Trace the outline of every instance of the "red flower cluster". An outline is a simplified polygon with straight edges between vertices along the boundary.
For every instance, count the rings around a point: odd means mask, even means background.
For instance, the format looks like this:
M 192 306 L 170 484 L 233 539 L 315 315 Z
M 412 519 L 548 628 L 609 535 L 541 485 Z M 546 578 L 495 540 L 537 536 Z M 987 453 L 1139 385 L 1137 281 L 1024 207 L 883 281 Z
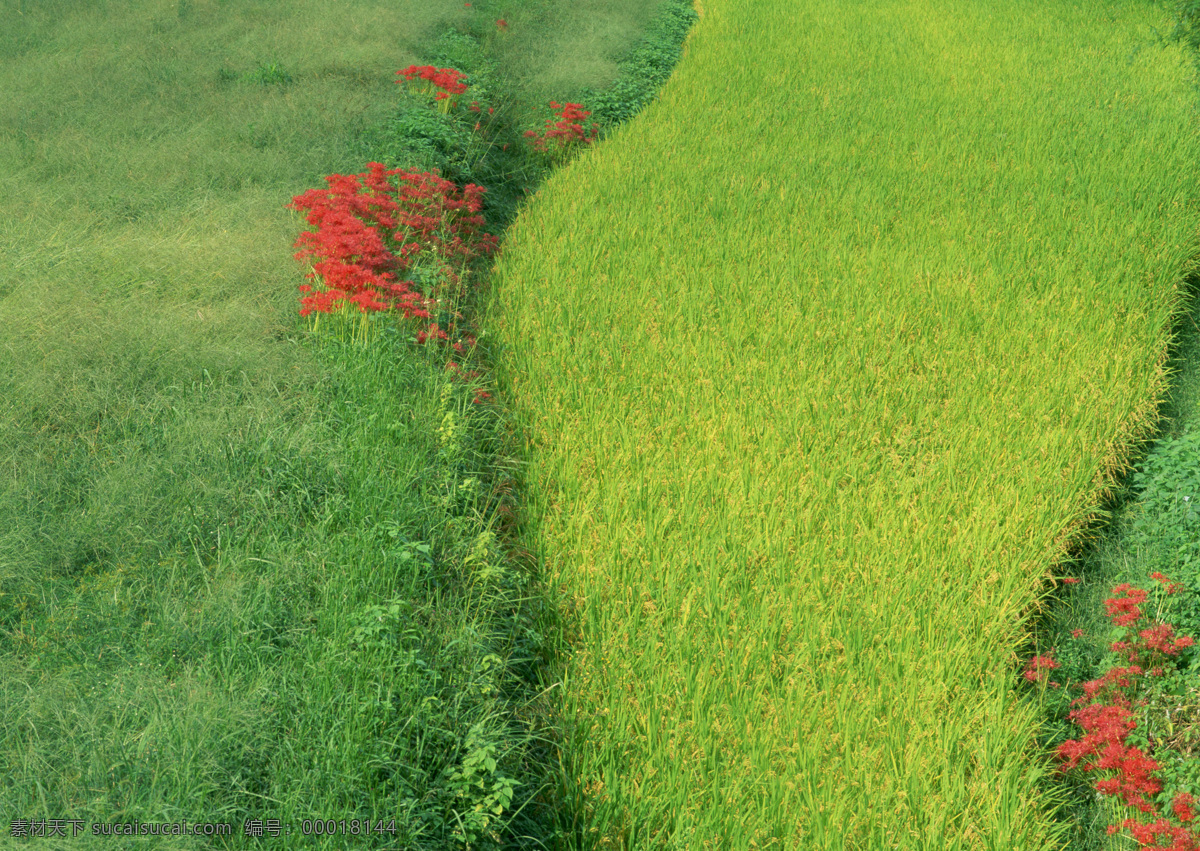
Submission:
M 1057 748 L 1061 772 L 1080 767 L 1085 771 L 1111 772 L 1115 775 L 1099 781 L 1094 786 L 1102 794 L 1120 797 L 1126 804 L 1157 818 L 1149 824 L 1127 817 L 1121 826 L 1109 825 L 1108 832 L 1112 835 L 1124 826 L 1140 844 L 1153 851 L 1200 851 L 1200 835 L 1188 828 L 1172 824 L 1148 797 L 1162 792 L 1162 783 L 1153 775 L 1161 766 L 1147 754 L 1126 742 L 1137 722 L 1127 690 L 1135 689 L 1143 676 L 1163 676 L 1167 660 L 1194 643 L 1190 637 L 1174 638 L 1174 629 L 1168 624 L 1155 624 L 1139 630 L 1136 625 L 1143 616 L 1141 608 L 1148 593 L 1125 582 L 1113 589 L 1113 595 L 1104 602 L 1112 623 L 1126 628 L 1125 640 L 1114 643 L 1112 648 L 1126 657 L 1131 665 L 1111 668 L 1101 678 L 1082 684 L 1083 695 L 1074 700 L 1068 717 L 1086 731 L 1082 739 L 1066 741 Z M 1194 797 L 1182 792 L 1172 800 L 1172 814 L 1181 825 L 1195 820 Z M 1055 667 L 1039 656 L 1027 663 L 1025 677 L 1035 682 L 1041 678 L 1041 668 Z M 1153 577 L 1168 586 L 1168 581 L 1160 574 Z
M 464 282 L 476 258 L 492 255 L 498 247 L 497 238 L 480 230 L 483 188 L 472 184 L 460 189 L 437 174 L 387 168 L 379 163 L 369 163 L 367 172 L 355 175 L 329 175 L 327 190 L 310 190 L 292 199 L 289 208 L 304 212 L 313 230 L 302 233 L 295 243 L 297 259 L 311 264 L 308 278 L 317 284 L 301 286 L 301 315 L 330 313 L 352 302 L 361 314 L 395 309 L 405 319 L 433 320 L 414 334 L 419 345 L 432 340 L 448 343 L 461 354 L 477 340 L 456 330 L 460 298 L 466 294 Z M 585 133 L 580 122 L 590 114 L 579 105 L 550 102 L 560 113 L 557 123 L 548 121 L 545 135 L 529 132 L 539 150 L 546 151 L 551 140 L 557 143 L 556 153 L 565 154 L 574 146 L 593 142 L 599 125 Z M 440 111 L 447 115 L 454 102 L 452 98 L 467 91 L 466 75 L 456 69 L 414 65 L 397 72 L 397 83 L 423 81 L 425 92 L 435 92 Z M 492 397 L 480 384 L 481 374 L 450 361 L 446 367 L 451 377 L 472 383 L 476 405 Z M 468 109 L 477 114 L 483 112 L 479 101 L 472 101 Z M 507 20 L 498 19 L 497 29 L 508 30 Z
M 1109 616 L 1115 625 L 1125 626 L 1139 620 L 1142 616 L 1140 605 L 1145 602 L 1147 595 L 1145 590 L 1135 588 L 1128 583 L 1122 583 L 1113 589 L 1114 596 L 1105 601 L 1105 606 Z
M 1173 812 L 1178 820 L 1185 823 L 1195 820 L 1196 816 L 1195 811 L 1192 809 L 1196 802 L 1194 796 L 1188 793 L 1181 793 L 1173 799 L 1172 808 Z
M 1171 594 L 1175 594 L 1184 587 L 1179 583 L 1171 582 L 1167 577 L 1160 572 L 1154 572 L 1149 575 L 1161 584 L 1166 587 L 1166 593 Z
M 467 84 L 461 81 L 468 76 L 461 71 L 456 71 L 452 68 L 437 68 L 430 65 L 410 65 L 402 71 L 396 71 L 397 83 L 411 83 L 417 79 L 425 80 L 425 94 L 433 94 L 433 100 L 438 102 L 438 111 L 444 115 L 450 114 L 450 109 L 456 102 L 450 98 L 467 90 Z
M 1180 649 L 1193 646 L 1195 640 L 1189 636 L 1184 636 L 1173 640 L 1174 632 L 1172 625 L 1162 623 L 1140 631 L 1139 636 L 1144 640 L 1146 648 L 1154 652 L 1172 656 L 1178 655 Z
M 550 105 L 553 110 L 559 111 L 558 122 L 548 118 L 545 131 L 541 134 L 531 130 L 523 133 L 535 150 L 545 153 L 550 151 L 552 141 L 556 146 L 555 153 L 564 158 L 576 147 L 594 142 L 600 125 L 593 124 L 586 135 L 580 122 L 591 114 L 576 103 L 559 104 L 551 100 Z
M 1200 847 L 1194 833 L 1187 828 L 1172 825 L 1166 818 L 1160 817 L 1152 823 L 1146 825 L 1133 818 L 1126 819 L 1122 825 L 1127 829 L 1138 843 L 1150 851 L 1197 851 Z M 1119 828 L 1111 824 L 1108 828 L 1109 835 L 1115 834 Z M 1192 797 L 1186 793 L 1182 793 L 1175 799 Z M 1168 840 L 1171 844 L 1165 844 Z
M 461 190 L 436 174 L 387 168 L 379 163 L 369 163 L 367 172 L 355 175 L 332 175 L 326 178 L 329 189 L 310 190 L 294 198 L 288 207 L 307 212 L 306 219 L 316 230 L 303 232 L 296 242 L 296 259 L 312 263 L 308 279 L 319 280 L 324 289 L 302 285 L 301 315 L 332 312 L 342 302 L 354 303 L 363 312 L 397 309 L 404 318 L 431 318 L 430 310 L 448 304 L 463 294 L 462 280 L 475 258 L 492 255 L 498 244 L 497 238 L 480 230 L 483 188 L 470 183 Z M 426 294 L 413 289 L 413 280 L 398 280 L 399 274 L 432 271 L 440 283 Z M 434 323 L 417 335 L 419 343 L 430 337 L 449 340 L 448 330 Z
M 1045 680 L 1046 676 L 1044 671 L 1060 667 L 1058 662 L 1049 655 L 1044 656 L 1038 655 L 1028 661 L 1024 673 L 1024 677 L 1027 681 L 1036 683 Z M 1050 681 L 1049 685 L 1056 688 L 1060 685 L 1056 682 Z
M 464 73 L 452 68 L 439 69 L 432 66 L 419 66 L 413 65 L 396 73 L 400 78 L 396 83 L 411 82 L 417 79 L 426 81 L 432 89 L 436 89 L 435 101 L 446 101 L 442 108 L 442 112 L 447 112 L 450 105 L 450 98 L 454 95 L 462 94 L 469 87 L 461 81 L 467 77 Z

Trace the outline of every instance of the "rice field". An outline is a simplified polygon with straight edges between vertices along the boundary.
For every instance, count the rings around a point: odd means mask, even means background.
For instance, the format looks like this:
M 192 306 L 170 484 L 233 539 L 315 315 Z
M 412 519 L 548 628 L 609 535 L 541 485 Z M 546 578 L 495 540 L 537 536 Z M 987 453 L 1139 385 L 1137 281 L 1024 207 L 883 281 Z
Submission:
M 1147 45 L 1162 9 L 1123 0 L 1094 4 L 918 0 L 741 4 L 708 0 L 673 79 L 639 119 L 553 177 L 515 222 L 495 271 L 487 320 L 506 348 L 501 383 L 525 429 L 537 542 L 573 634 L 556 700 L 565 726 L 564 763 L 582 812 L 581 844 L 632 848 L 1045 849 L 1061 840 L 1036 703 L 1016 690 L 1019 654 L 1029 645 L 1032 618 L 1055 588 L 1054 575 L 1155 423 L 1172 323 L 1182 307 L 1182 280 L 1197 253 L 1197 194 L 1189 172 L 1200 151 L 1184 54 Z

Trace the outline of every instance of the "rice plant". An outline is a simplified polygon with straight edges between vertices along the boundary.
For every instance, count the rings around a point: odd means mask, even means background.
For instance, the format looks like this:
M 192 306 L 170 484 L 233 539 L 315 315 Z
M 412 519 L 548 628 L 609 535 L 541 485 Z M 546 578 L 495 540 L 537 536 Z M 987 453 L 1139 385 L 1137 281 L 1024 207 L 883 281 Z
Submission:
M 643 116 L 554 176 L 515 223 L 497 268 L 488 320 L 508 351 L 502 384 L 524 424 L 540 548 L 576 621 L 557 699 L 570 730 L 563 757 L 597 847 L 1046 849 L 1062 838 L 1057 795 L 1040 784 L 1052 768 L 1037 744 L 1039 708 L 1017 691 L 1017 660 L 1055 567 L 1099 514 L 1116 478 L 1152 427 L 1183 276 L 1196 254 L 1196 193 L 1189 174 L 1199 152 L 1185 56 L 1176 49 L 1144 49 L 1162 12 L 1141 4 L 883 2 L 729 3 L 707 2 L 677 72 Z

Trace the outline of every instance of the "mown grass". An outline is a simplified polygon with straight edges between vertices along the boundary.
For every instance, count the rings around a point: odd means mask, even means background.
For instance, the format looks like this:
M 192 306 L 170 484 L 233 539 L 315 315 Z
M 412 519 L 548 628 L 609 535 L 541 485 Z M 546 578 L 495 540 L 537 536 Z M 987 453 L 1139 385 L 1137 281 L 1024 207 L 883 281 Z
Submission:
M 1150 435 L 1184 274 L 1197 249 L 1195 199 L 1187 180 L 1198 149 L 1183 53 L 1141 49 L 1160 11 L 1119 1 L 1084 10 L 1024 3 L 1000 13 L 986 3 L 764 4 L 751 7 L 712 2 L 692 35 L 686 60 L 645 116 L 553 178 L 518 220 L 498 266 L 489 320 L 506 346 L 502 382 L 530 436 L 526 452 L 541 549 L 575 630 L 558 700 L 567 725 L 564 761 L 593 842 L 626 847 L 1047 848 L 1067 832 L 1050 815 L 1065 797 L 1038 785 L 1049 773 L 1037 704 L 1018 695 L 1016 655 L 1031 643 L 1034 610 L 1053 587 L 1051 572 L 1097 515 L 1139 441 Z
M 498 409 L 471 404 L 471 385 L 450 380 L 442 357 L 420 350 L 385 322 L 369 348 L 309 334 L 296 317 L 296 286 L 303 281 L 290 247 L 302 224 L 282 205 L 329 173 L 357 171 L 396 139 L 396 69 L 465 49 L 500 110 L 495 139 L 541 123 L 527 95 L 496 71 L 493 12 L 513 15 L 508 34 L 527 39 L 519 3 L 343 4 L 335 8 L 248 2 L 10 2 L 0 37 L 0 205 L 0 346 L 7 367 L 0 378 L 0 668 L 0 793 L 11 819 L 71 818 L 85 823 L 211 821 L 232 825 L 229 838 L 38 839 L 48 847 L 90 847 L 99 841 L 165 848 L 258 847 L 242 833 L 245 820 L 272 820 L 301 847 L 539 847 L 555 830 L 535 674 L 553 641 L 541 598 L 530 585 L 528 562 L 503 541 L 519 472 L 503 458 L 511 429 Z M 501 225 L 540 173 L 518 150 L 473 159 L 452 140 L 421 162 L 397 162 L 513 181 L 489 215 Z M 358 837 L 300 836 L 303 819 L 368 819 L 385 830 Z M 595 44 L 597 56 L 635 42 L 647 10 L 640 7 Z M 539 70 L 576 92 L 604 82 L 600 76 L 548 64 Z M 580 9 L 553 22 L 583 24 L 594 10 Z

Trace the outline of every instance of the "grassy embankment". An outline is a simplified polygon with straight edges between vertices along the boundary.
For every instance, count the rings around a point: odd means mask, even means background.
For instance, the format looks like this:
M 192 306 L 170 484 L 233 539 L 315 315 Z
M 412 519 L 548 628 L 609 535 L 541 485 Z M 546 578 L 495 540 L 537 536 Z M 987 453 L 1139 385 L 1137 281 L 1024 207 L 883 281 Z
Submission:
M 1080 739 L 1084 731 L 1066 718 L 1084 683 L 1129 662 L 1111 649 L 1110 642 L 1122 637 L 1106 612 L 1106 600 L 1123 582 L 1152 591 L 1159 586 L 1154 576 L 1165 575 L 1178 586 L 1178 593 L 1161 597 L 1147 610 L 1148 621 L 1172 624 L 1177 635 L 1200 637 L 1200 526 L 1192 501 L 1200 496 L 1200 446 L 1200 329 L 1195 278 L 1191 278 L 1182 311 L 1175 317 L 1167 367 L 1171 385 L 1160 406 L 1156 436 L 1114 493 L 1108 518 L 1080 541 L 1069 565 L 1063 565 L 1082 582 L 1045 609 L 1036 625 L 1036 650 L 1051 653 L 1061 667 L 1045 677 L 1059 682 L 1059 690 L 1044 691 L 1047 723 L 1041 738 L 1051 748 L 1069 739 Z M 1149 678 L 1139 691 L 1144 701 L 1134 706 L 1136 723 L 1128 742 L 1151 757 L 1159 767 L 1153 776 L 1163 790 L 1150 798 L 1162 814 L 1171 815 L 1174 796 L 1184 792 L 1200 800 L 1200 657 L 1194 650 L 1182 654 L 1176 670 L 1163 679 Z M 1126 829 L 1109 832 L 1132 815 L 1144 823 L 1153 820 L 1111 795 L 1096 795 L 1096 781 L 1117 775 L 1110 771 L 1089 775 L 1077 771 L 1067 776 L 1072 792 L 1061 815 L 1068 826 L 1067 847 L 1079 851 L 1127 849 L 1136 845 Z M 1164 40 L 1184 46 L 1196 71 L 1200 73 L 1200 9 L 1190 2 L 1160 4 L 1173 18 L 1141 47 Z
M 1066 833 L 1049 813 L 1064 797 L 1047 785 L 1039 705 L 1020 694 L 1018 656 L 1031 649 L 1035 610 L 1055 592 L 1054 567 L 1074 549 L 1153 425 L 1185 267 L 1196 253 L 1194 97 L 1180 50 L 1133 52 L 1162 10 L 1126 1 L 1073 10 L 1068 4 L 1020 3 L 1000 15 L 989 3 L 711 3 L 661 100 L 611 140 L 552 178 L 511 230 L 486 318 L 505 344 L 503 387 L 526 430 L 538 541 L 563 600 L 574 600 L 574 647 L 557 700 L 570 725 L 565 760 L 588 836 L 634 847 L 1047 848 Z
M 1158 584 L 1149 576 L 1158 570 L 1184 586 L 1167 610 L 1149 609 L 1148 616 L 1171 623 L 1180 635 L 1200 636 L 1200 565 L 1196 556 L 1200 541 L 1190 501 L 1200 497 L 1196 477 L 1200 462 L 1195 439 L 1200 430 L 1200 351 L 1194 295 L 1176 325 L 1177 336 L 1168 365 L 1173 383 L 1160 412 L 1159 435 L 1115 496 L 1110 518 L 1082 546 L 1068 571 L 1082 581 L 1045 611 L 1037 629 L 1038 651 L 1052 650 L 1061 667 L 1050 675 L 1064 690 L 1046 692 L 1048 724 L 1042 738 L 1049 747 L 1082 735 L 1081 729 L 1064 718 L 1079 690 L 1066 685 L 1096 679 L 1121 659 L 1108 648 L 1115 636 L 1103 602 L 1115 587 L 1126 582 L 1151 590 Z M 1174 794 L 1185 791 L 1200 799 L 1200 775 L 1196 774 L 1200 749 L 1200 676 L 1195 653 L 1187 654 L 1179 674 L 1149 689 L 1147 704 L 1137 709 L 1137 726 L 1129 739 L 1162 766 L 1157 775 L 1164 789 L 1154 802 L 1167 814 Z M 1114 798 L 1095 795 L 1094 782 L 1109 774 L 1087 777 L 1076 774 L 1067 781 L 1073 793 L 1062 816 L 1070 829 L 1067 847 L 1075 851 L 1113 851 L 1135 847 L 1125 830 L 1111 836 L 1106 829 L 1137 813 Z
M 541 171 L 523 155 L 465 150 L 463 130 L 440 126 L 441 140 L 404 130 L 413 110 L 394 83 L 396 69 L 458 53 L 502 108 L 492 130 L 519 140 L 522 127 L 541 127 L 546 101 L 627 86 L 610 109 L 646 96 L 679 28 L 661 30 L 634 69 L 614 63 L 670 4 L 596 3 L 564 8 L 541 2 L 353 3 L 327 8 L 287 2 L 8 2 L 0 6 L 0 264 L 3 371 L 0 382 L 0 792 L 7 820 L 64 817 L 83 821 L 224 822 L 234 827 L 232 838 L 147 840 L 159 848 L 258 847 L 242 835 L 243 819 L 276 819 L 298 832 L 303 818 L 396 820 L 395 830 L 352 841 L 363 847 L 488 847 L 505 840 L 526 848 L 548 838 L 545 753 L 537 750 L 536 671 L 546 648 L 525 566 L 498 541 L 514 471 L 496 456 L 506 437 L 499 410 L 471 405 L 469 388 L 448 380 L 441 358 L 396 337 L 367 350 L 309 337 L 296 317 L 296 286 L 303 281 L 290 247 L 302 223 L 282 205 L 332 172 L 352 172 L 390 153 L 468 176 L 483 165 L 515 179 L 489 214 L 501 225 Z M 344 848 L 347 839 L 293 837 L 287 844 Z M 95 839 L 36 840 L 47 847 L 92 847 Z

